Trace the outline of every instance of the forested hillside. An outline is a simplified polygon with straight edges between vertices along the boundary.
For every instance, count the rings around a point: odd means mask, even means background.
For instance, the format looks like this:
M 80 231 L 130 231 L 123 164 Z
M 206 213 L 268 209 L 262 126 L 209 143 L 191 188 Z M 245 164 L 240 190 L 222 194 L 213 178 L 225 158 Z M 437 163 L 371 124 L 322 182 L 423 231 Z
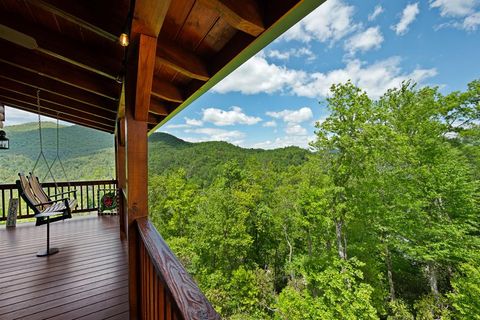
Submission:
M 225 319 L 388 319 L 393 320 L 480 319 L 480 240 L 479 235 L 480 81 L 470 83 L 467 91 L 441 95 L 436 88 L 418 88 L 408 83 L 400 88 L 387 92 L 376 102 L 350 83 L 333 87 L 328 103 L 331 113 L 324 122 L 318 123 L 313 153 L 301 156 L 295 149 L 287 150 L 288 158 L 268 153 L 253 158 L 246 155 L 255 151 L 244 152 L 240 158 L 232 156 L 234 147 L 219 143 L 214 154 L 189 151 L 186 143 L 171 158 L 151 164 L 169 168 L 157 176 L 152 169 L 150 182 L 150 213 L 155 225 Z M 202 171 L 205 162 L 214 163 L 212 172 Z M 193 158 L 186 167 L 181 164 L 184 157 Z M 167 142 L 157 148 L 168 148 Z
M 372 100 L 361 90 L 350 83 L 334 86 L 328 101 L 330 116 L 317 126 L 312 152 L 294 147 L 266 151 L 240 148 L 224 142 L 189 143 L 167 134 L 157 133 L 149 138 L 149 194 L 150 216 L 157 228 L 192 275 L 220 314 L 226 319 L 387 319 L 391 320 L 480 319 L 480 101 L 480 81 L 473 81 L 466 91 L 443 95 L 435 88 L 419 88 L 409 83 L 387 92 L 379 100 Z M 61 128 L 62 150 L 71 179 L 111 178 L 114 169 L 113 136 L 74 126 Z M 32 167 L 38 151 L 36 124 L 28 124 L 6 128 L 13 149 L 0 153 L 0 177 L 2 182 L 12 182 L 19 170 L 27 171 Z M 53 124 L 44 124 L 48 158 L 55 156 L 55 130 Z

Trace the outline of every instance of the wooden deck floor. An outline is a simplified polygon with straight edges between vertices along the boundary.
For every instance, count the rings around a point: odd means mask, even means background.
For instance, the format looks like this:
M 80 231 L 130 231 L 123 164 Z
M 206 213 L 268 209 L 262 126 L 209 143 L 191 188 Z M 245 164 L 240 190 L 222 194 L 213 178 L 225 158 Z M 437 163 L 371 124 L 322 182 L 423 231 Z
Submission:
M 46 246 L 46 226 L 35 227 L 31 223 L 20 225 L 12 230 L 6 230 L 4 226 L 0 226 L 0 319 L 128 319 L 128 291 L 126 246 L 119 240 L 118 217 L 108 216 L 104 217 L 81 217 L 51 224 L 51 247 L 58 247 L 61 252 L 49 257 L 36 257 L 36 252 Z

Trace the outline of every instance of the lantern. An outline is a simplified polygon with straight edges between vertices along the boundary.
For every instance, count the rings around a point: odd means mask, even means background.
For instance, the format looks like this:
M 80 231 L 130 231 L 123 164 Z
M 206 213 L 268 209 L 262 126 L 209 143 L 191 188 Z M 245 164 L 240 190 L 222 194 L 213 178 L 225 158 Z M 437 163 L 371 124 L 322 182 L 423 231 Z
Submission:
M 5 149 L 9 149 L 9 140 L 6 136 L 6 135 L 5 131 L 1 130 L 0 131 L 0 149 L 7 150 Z

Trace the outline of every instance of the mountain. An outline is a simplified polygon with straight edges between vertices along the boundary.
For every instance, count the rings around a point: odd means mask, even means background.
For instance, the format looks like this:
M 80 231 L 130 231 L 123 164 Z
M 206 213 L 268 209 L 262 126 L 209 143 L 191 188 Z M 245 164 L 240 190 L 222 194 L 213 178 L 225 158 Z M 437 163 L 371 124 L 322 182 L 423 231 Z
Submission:
M 151 175 L 160 174 L 166 171 L 184 168 L 188 176 L 203 184 L 208 184 L 219 171 L 222 165 L 228 161 L 235 161 L 241 164 L 253 161 L 263 165 L 272 165 L 281 170 L 291 165 L 298 165 L 305 161 L 309 152 L 297 147 L 289 147 L 275 150 L 247 149 L 241 148 L 225 142 L 212 142 L 190 143 L 166 133 L 159 132 L 152 134 L 149 138 L 149 170 Z M 84 127 L 75 126 L 60 126 L 58 131 L 60 148 L 59 154 L 66 169 L 68 177 L 64 177 L 58 163 L 52 168 L 57 181 L 70 180 L 109 179 L 115 176 L 114 169 L 114 154 L 113 135 Z M 10 149 L 0 151 L 0 183 L 12 183 L 16 180 L 18 172 L 30 172 L 33 168 L 40 151 L 38 126 L 37 122 L 6 127 L 5 130 L 10 140 Z M 53 161 L 56 155 L 56 143 L 57 131 L 56 124 L 51 122 L 43 122 L 42 127 L 43 151 L 49 163 Z M 35 171 L 41 178 L 46 176 L 46 165 L 41 158 Z

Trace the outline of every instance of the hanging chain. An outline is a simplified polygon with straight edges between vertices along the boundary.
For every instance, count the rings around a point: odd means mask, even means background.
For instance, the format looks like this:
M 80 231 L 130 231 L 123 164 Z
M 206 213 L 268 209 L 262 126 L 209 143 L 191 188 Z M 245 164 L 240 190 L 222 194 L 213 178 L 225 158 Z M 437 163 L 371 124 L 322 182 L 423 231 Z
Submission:
M 41 112 L 40 97 L 40 89 L 37 89 L 37 103 L 38 113 L 37 111 L 38 117 L 39 135 L 40 149 L 43 153 L 43 141 L 42 134 L 41 119 L 40 110 Z

